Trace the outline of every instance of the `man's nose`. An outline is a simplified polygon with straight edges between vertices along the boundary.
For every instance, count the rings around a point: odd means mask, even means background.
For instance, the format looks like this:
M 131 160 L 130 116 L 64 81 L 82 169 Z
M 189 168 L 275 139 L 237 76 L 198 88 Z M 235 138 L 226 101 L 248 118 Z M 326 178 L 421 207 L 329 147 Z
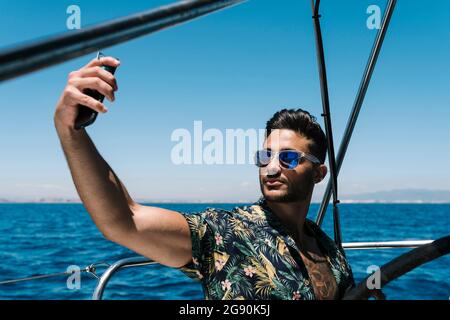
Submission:
M 276 156 L 272 158 L 269 163 L 265 168 L 266 172 L 264 173 L 268 176 L 275 176 L 279 174 L 281 170 L 280 165 L 278 158 Z

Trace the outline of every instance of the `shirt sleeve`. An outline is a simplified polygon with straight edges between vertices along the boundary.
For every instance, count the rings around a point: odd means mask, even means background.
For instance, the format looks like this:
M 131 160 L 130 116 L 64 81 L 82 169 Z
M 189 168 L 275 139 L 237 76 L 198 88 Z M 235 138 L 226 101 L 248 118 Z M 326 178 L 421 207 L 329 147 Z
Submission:
M 183 215 L 187 222 L 189 227 L 192 244 L 192 261 L 178 269 L 191 278 L 197 280 L 202 281 L 209 278 L 214 269 L 214 260 L 213 256 L 215 243 L 215 227 L 217 223 L 217 212 L 212 209 L 209 209 L 203 212 L 193 213 L 189 213 L 179 212 Z

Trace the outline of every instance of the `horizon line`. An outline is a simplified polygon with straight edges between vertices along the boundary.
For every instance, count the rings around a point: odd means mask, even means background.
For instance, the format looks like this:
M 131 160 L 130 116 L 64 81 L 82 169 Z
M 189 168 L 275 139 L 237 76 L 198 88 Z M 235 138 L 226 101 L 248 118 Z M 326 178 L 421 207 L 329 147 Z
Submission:
M 144 204 L 254 204 L 257 200 L 218 201 L 216 200 L 188 200 L 190 201 L 182 200 L 145 200 L 138 199 L 137 202 Z M 340 203 L 345 204 L 450 204 L 450 200 L 434 200 L 436 201 L 428 200 L 377 200 L 373 199 L 365 200 L 357 200 L 349 199 L 347 200 L 340 200 Z M 60 199 L 51 200 L 47 199 L 37 200 L 14 200 L 0 199 L 0 204 L 83 204 L 82 200 L 70 199 Z M 321 201 L 311 201 L 311 204 L 321 204 Z M 328 204 L 332 204 L 331 200 Z

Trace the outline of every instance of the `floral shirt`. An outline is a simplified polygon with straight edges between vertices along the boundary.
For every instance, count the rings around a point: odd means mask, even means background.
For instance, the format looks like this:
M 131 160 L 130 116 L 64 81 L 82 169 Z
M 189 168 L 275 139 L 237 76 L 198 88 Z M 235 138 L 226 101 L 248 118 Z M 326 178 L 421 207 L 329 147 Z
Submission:
M 190 277 L 201 281 L 206 300 L 229 300 L 233 299 L 270 300 L 274 299 L 293 300 L 303 299 L 311 300 L 316 298 L 310 278 L 295 241 L 289 235 L 279 219 L 269 208 L 263 197 L 259 201 L 250 206 L 237 207 L 230 211 L 226 210 L 209 208 L 203 212 L 190 214 L 182 213 L 188 223 L 191 232 L 193 261 L 179 269 Z M 354 285 L 352 272 L 344 254 L 326 234 L 312 220 L 306 219 L 305 224 L 313 234 L 321 250 L 328 262 L 332 274 L 336 281 L 339 299 Z

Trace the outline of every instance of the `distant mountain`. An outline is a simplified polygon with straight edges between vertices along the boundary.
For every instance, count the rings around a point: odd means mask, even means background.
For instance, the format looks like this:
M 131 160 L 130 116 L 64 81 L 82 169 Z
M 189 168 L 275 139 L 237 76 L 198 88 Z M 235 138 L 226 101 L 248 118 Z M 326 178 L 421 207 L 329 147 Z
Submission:
M 397 189 L 393 190 L 389 190 L 367 193 L 345 195 L 341 195 L 342 202 L 392 202 L 399 203 L 403 202 L 424 203 L 450 203 L 450 190 L 439 190 L 417 189 Z

